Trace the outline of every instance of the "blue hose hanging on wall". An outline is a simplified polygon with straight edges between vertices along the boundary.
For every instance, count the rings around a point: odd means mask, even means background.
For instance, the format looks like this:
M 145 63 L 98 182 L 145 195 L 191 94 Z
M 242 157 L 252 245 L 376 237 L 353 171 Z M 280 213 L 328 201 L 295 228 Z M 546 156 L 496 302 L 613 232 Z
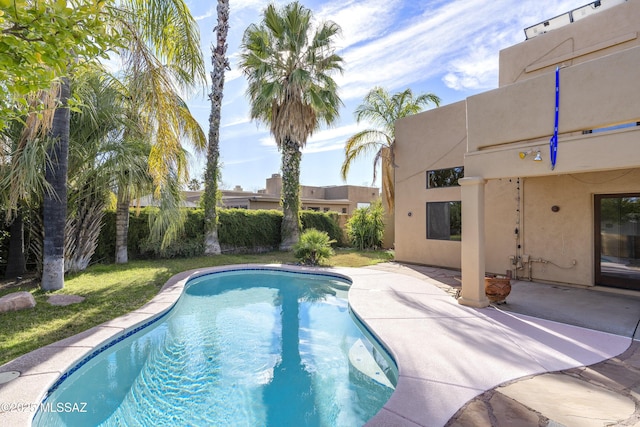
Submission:
M 554 133 L 550 140 L 550 149 L 551 169 L 554 170 L 556 163 L 557 158 L 558 138 L 559 114 L 559 67 L 556 67 L 555 78 L 555 114 L 554 129 Z

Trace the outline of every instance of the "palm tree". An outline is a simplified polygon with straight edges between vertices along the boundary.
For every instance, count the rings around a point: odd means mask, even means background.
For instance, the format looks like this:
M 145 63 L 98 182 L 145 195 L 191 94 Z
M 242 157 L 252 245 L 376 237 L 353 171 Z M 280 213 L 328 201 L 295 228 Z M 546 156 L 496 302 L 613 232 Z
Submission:
M 67 179 L 70 115 L 68 104 L 70 97 L 70 86 L 69 79 L 65 77 L 62 80 L 58 97 L 59 105 L 55 111 L 50 135 L 53 141 L 48 151 L 48 156 L 51 161 L 45 168 L 45 178 L 51 187 L 51 191 L 45 191 L 43 199 L 43 228 L 44 233 L 41 288 L 46 291 L 62 289 L 64 285 L 64 233 L 67 210 Z
M 441 99 L 433 93 L 427 93 L 414 97 L 413 93 L 410 88 L 392 95 L 382 88 L 376 87 L 365 96 L 362 104 L 355 109 L 355 116 L 358 123 L 365 120 L 378 127 L 376 128 L 366 129 L 357 133 L 348 139 L 345 148 L 345 157 L 341 170 L 342 179 L 346 180 L 351 164 L 359 157 L 375 153 L 373 167 L 373 181 L 375 182 L 377 175 L 377 168 L 382 160 L 382 165 L 384 196 L 386 205 L 392 210 L 394 206 L 394 182 L 393 177 L 395 141 L 395 123 L 398 119 L 421 112 L 423 107 L 432 103 L 436 106 L 440 105 Z
M 176 237 L 183 223 L 184 215 L 180 212 L 179 191 L 175 191 L 176 187 L 188 181 L 186 154 L 181 142 L 187 138 L 197 150 L 203 150 L 206 145 L 206 137 L 184 101 L 179 95 L 179 90 L 190 90 L 194 87 L 204 86 L 206 77 L 197 24 L 183 0 L 125 0 L 124 4 L 126 13 L 120 15 L 122 28 L 129 36 L 130 44 L 121 51 L 125 67 L 121 79 L 127 101 L 129 122 L 136 125 L 125 129 L 122 139 L 153 142 L 148 157 L 148 169 L 154 184 L 154 197 L 162 199 L 163 209 L 158 210 L 151 229 L 153 236 L 165 246 Z M 118 190 L 118 204 L 116 212 L 116 263 L 128 262 L 126 243 L 127 237 L 129 208 L 134 182 L 123 175 Z
M 30 224 L 34 221 L 39 222 L 30 212 L 39 212 L 45 191 L 52 191 L 44 176 L 44 165 L 49 163 L 46 155 L 49 145 L 45 139 L 55 110 L 55 98 L 52 91 L 38 93 L 38 100 L 31 101 L 46 106 L 40 119 L 36 113 L 30 113 L 23 121 L 13 120 L 1 131 L 0 140 L 0 201 L 10 233 L 7 264 L 5 278 L 14 278 L 22 275 L 26 271 L 25 234 L 25 224 Z M 38 247 L 42 244 L 41 237 L 38 241 Z M 29 228 L 30 234 L 35 230 Z
M 210 95 L 211 105 L 211 111 L 209 119 L 209 141 L 207 157 L 207 165 L 205 173 L 205 191 L 203 196 L 205 229 L 205 253 L 211 255 L 221 254 L 217 230 L 217 200 L 219 165 L 219 149 L 221 110 L 224 86 L 225 70 L 230 66 L 226 55 L 227 45 L 226 40 L 229 27 L 229 0 L 218 0 L 217 8 L 218 24 L 215 30 L 217 37 L 217 43 L 212 52 L 212 61 L 213 69 L 211 73 L 212 85 L 212 91 Z
M 142 135 L 146 138 L 153 138 L 154 144 L 148 155 L 148 168 L 154 182 L 156 195 L 167 195 L 176 196 L 172 179 L 187 180 L 185 152 L 180 143 L 183 138 L 190 139 L 196 147 L 204 148 L 206 141 L 204 134 L 178 94 L 178 89 L 188 89 L 205 80 L 204 66 L 200 49 L 197 26 L 183 0 L 123 0 L 115 7 L 108 3 L 109 12 L 102 17 L 108 19 L 108 25 L 119 27 L 117 33 L 126 34 L 126 39 L 130 42 L 123 54 L 126 64 L 123 74 L 129 90 L 127 99 L 135 105 L 142 105 L 146 108 L 130 110 L 134 119 L 145 127 L 137 126 L 132 139 Z M 69 81 L 66 77 L 62 82 L 58 103 L 50 133 L 53 143 L 46 166 L 44 193 L 44 219 L 45 227 L 42 288 L 47 290 L 60 289 L 64 284 L 64 220 L 67 200 L 66 192 L 69 128 L 69 110 L 66 104 L 70 92 Z M 167 214 L 175 213 L 176 209 L 162 211 L 158 223 L 171 225 L 168 234 L 160 227 L 155 227 L 156 234 L 163 234 L 163 245 L 176 235 L 176 222 L 167 221 Z M 15 209 L 15 192 L 9 190 L 10 208 Z M 33 125 L 32 129 L 47 128 L 47 125 Z M 100 26 L 104 26 L 103 21 L 95 20 Z M 171 203 L 171 207 L 178 207 L 179 203 Z M 78 63 L 79 68 L 87 63 Z M 16 179 L 11 178 L 12 187 Z
M 81 105 L 71 115 L 69 170 L 69 194 L 67 222 L 65 232 L 65 272 L 85 270 L 95 250 L 105 207 L 112 191 L 132 187 L 129 192 L 137 196 L 148 194 L 153 190 L 151 177 L 148 171 L 148 158 L 151 146 L 150 142 L 123 138 L 124 129 L 137 125 L 128 121 L 127 97 L 120 82 L 111 76 L 100 66 L 83 73 L 76 74 L 73 83 L 75 97 L 82 100 Z M 128 205 L 126 216 L 128 220 Z
M 270 130 L 282 155 L 282 172 L 283 178 L 281 200 L 283 211 L 281 250 L 289 250 L 298 241 L 300 232 L 299 209 L 299 183 L 301 152 L 309 136 L 323 124 L 331 124 L 337 119 L 339 107 L 342 103 L 337 93 L 337 86 L 330 74 L 342 70 L 342 58 L 334 52 L 333 41 L 341 29 L 336 23 L 328 21 L 315 26 L 312 22 L 312 12 L 297 2 L 293 2 L 279 9 L 273 4 L 264 9 L 262 23 L 250 25 L 245 32 L 241 46 L 240 65 L 248 81 L 247 93 L 251 103 L 251 117 L 270 125 Z
M 192 178 L 187 184 L 187 188 L 191 191 L 196 191 L 200 190 L 201 186 L 201 182 L 197 179 L 196 178 Z

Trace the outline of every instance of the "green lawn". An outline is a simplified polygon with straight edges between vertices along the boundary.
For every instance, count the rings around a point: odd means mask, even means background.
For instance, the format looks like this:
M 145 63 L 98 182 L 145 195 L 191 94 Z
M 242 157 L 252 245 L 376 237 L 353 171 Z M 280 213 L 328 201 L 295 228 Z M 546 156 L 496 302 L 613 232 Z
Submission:
M 291 252 L 272 252 L 267 254 L 245 255 L 225 255 L 184 259 L 133 261 L 125 265 L 98 265 L 90 267 L 84 272 L 66 277 L 64 289 L 54 293 L 79 295 L 87 298 L 82 303 L 65 306 L 52 306 L 46 302 L 48 294 L 36 288 L 33 281 L 26 281 L 16 286 L 0 285 L 0 296 L 13 292 L 26 290 L 33 294 L 37 303 L 35 308 L 16 312 L 0 313 L 0 365 L 21 355 L 75 334 L 139 308 L 155 296 L 166 281 L 172 276 L 182 271 L 205 267 L 246 263 L 271 263 L 292 264 L 296 262 Z M 393 260 L 393 253 L 383 251 L 355 251 L 338 249 L 325 265 L 332 266 L 361 267 Z

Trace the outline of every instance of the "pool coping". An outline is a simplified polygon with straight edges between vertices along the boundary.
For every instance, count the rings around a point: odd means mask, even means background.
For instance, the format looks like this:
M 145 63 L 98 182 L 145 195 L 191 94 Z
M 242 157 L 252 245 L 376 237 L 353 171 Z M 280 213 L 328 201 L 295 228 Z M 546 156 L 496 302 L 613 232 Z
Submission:
M 399 375 L 396 390 L 380 412 L 368 422 L 366 426 L 422 426 L 443 425 L 470 399 L 502 383 L 529 375 L 591 364 L 620 354 L 631 345 L 631 338 L 581 328 L 521 315 L 508 314 L 492 308 L 476 309 L 461 306 L 430 279 L 413 277 L 403 272 L 386 271 L 373 268 L 329 268 L 271 264 L 242 264 L 189 270 L 171 277 L 153 299 L 139 309 L 78 334 L 41 348 L 0 366 L 0 372 L 19 371 L 21 377 L 0 386 L 0 420 L 5 424 L 15 426 L 29 426 L 41 402 L 57 379 L 98 347 L 165 313 L 175 304 L 189 280 L 208 274 L 228 271 L 276 269 L 287 272 L 330 275 L 351 281 L 349 304 L 356 316 L 388 351 L 397 364 Z M 483 334 L 491 334 L 493 340 L 482 339 Z

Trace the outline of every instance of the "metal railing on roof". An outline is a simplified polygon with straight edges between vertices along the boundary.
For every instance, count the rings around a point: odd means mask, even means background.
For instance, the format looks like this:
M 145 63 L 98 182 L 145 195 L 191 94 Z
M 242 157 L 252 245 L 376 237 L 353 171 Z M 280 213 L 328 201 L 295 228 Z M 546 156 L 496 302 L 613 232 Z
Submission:
M 612 7 L 626 2 L 628 0 L 597 0 L 550 19 L 524 29 L 525 35 L 527 40 L 536 36 L 561 27 Z

